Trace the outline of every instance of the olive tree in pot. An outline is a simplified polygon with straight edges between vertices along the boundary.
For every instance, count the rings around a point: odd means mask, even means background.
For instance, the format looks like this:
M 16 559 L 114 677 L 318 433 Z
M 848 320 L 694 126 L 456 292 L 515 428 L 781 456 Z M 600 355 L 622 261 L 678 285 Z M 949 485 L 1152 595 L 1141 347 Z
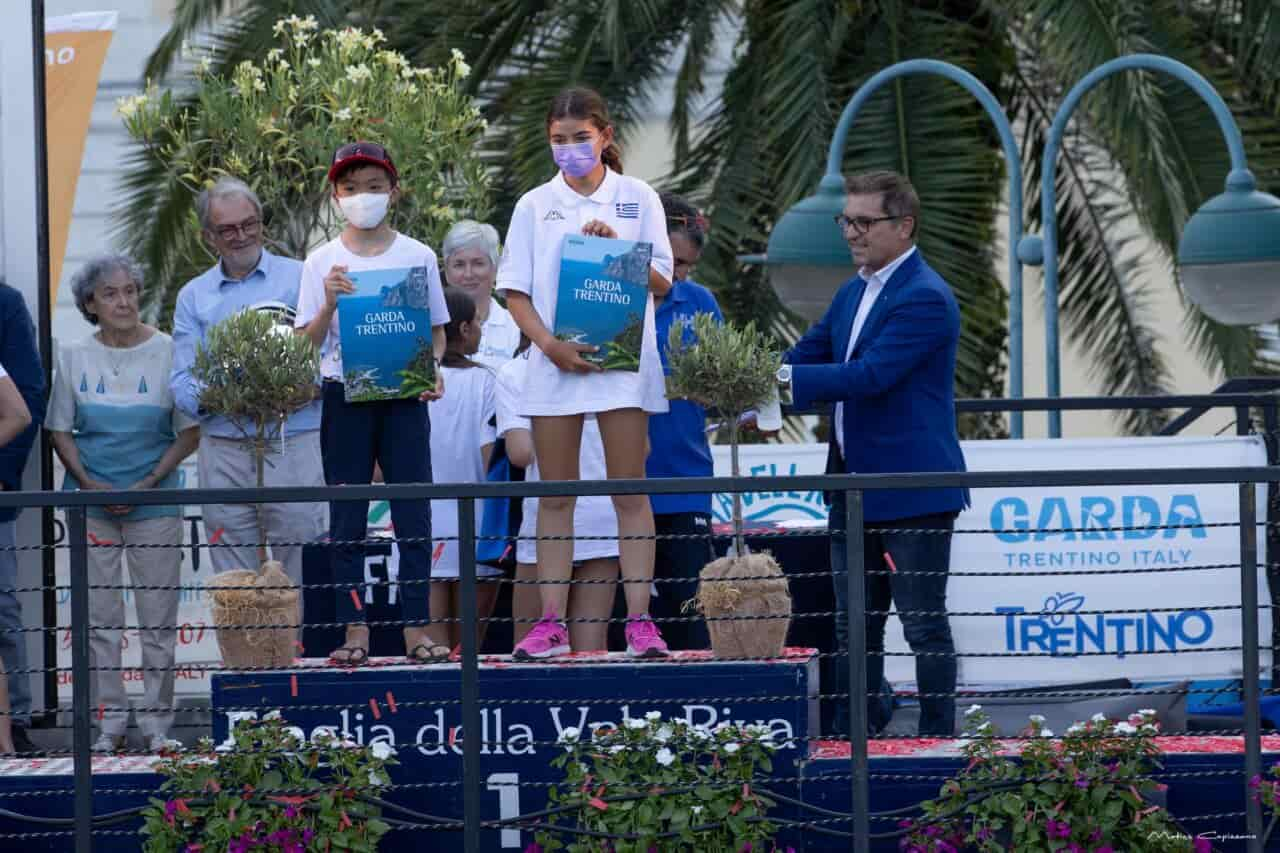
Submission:
M 311 340 L 278 323 L 270 313 L 245 309 L 212 327 L 204 344 L 198 348 L 192 373 L 201 386 L 200 405 L 203 410 L 227 418 L 242 434 L 247 450 L 254 455 L 257 488 L 264 487 L 268 445 L 286 441 L 284 423 L 288 416 L 314 399 L 319 354 Z M 266 559 L 267 532 L 261 504 L 256 506 L 260 567 L 257 571 L 241 570 L 220 573 L 209 584 L 218 641 L 226 665 L 238 667 L 266 667 L 286 665 L 292 661 L 297 639 L 297 627 L 299 620 L 299 595 L 278 561 Z
M 776 377 L 781 355 L 771 340 L 751 323 L 744 327 L 722 324 L 709 314 L 697 314 L 691 323 L 673 323 L 667 345 L 671 372 L 667 382 L 668 397 L 690 399 L 718 413 L 729 425 L 732 477 L 740 476 L 739 451 L 740 420 L 745 413 L 766 403 L 777 393 Z M 691 605 L 706 617 L 714 655 L 724 658 L 751 658 L 781 655 L 791 615 L 791 602 L 787 581 L 778 563 L 767 553 L 748 554 L 744 540 L 741 495 L 732 494 L 733 549 L 728 556 L 713 561 L 701 570 L 699 590 Z

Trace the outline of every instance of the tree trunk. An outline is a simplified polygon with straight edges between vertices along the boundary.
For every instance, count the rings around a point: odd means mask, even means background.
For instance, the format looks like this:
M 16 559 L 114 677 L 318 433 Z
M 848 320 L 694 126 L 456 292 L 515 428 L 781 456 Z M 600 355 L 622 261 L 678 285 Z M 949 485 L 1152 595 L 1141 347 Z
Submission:
M 746 554 L 744 540 L 741 493 L 734 491 L 732 495 L 733 512 L 732 516 L 735 556 L 742 557 Z M 736 480 L 739 476 L 739 445 L 738 441 L 739 429 L 738 422 L 740 415 L 734 415 L 730 421 L 731 475 Z
M 257 436 L 253 447 L 255 460 L 257 488 L 262 489 L 265 485 L 265 476 L 266 428 L 265 423 L 260 422 L 257 426 Z M 255 503 L 254 507 L 258 533 L 257 548 L 260 564 L 267 562 L 267 535 L 262 503 Z

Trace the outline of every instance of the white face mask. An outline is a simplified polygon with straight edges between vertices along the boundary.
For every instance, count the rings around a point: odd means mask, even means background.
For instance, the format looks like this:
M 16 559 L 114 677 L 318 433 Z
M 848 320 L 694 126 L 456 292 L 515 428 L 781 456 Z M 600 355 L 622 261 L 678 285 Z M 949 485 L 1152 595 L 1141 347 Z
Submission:
M 349 223 L 359 229 L 366 230 L 375 228 L 385 219 L 388 210 L 390 195 L 386 193 L 363 193 L 355 195 L 337 198 L 340 210 Z

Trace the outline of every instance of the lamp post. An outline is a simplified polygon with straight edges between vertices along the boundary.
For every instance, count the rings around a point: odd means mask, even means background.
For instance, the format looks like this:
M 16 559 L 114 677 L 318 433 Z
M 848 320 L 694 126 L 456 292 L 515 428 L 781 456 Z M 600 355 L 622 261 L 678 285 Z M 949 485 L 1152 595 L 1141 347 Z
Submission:
M 1224 100 L 1205 78 L 1184 64 L 1162 55 L 1139 54 L 1113 59 L 1090 72 L 1069 91 L 1051 125 L 1043 152 L 1041 193 L 1043 237 L 1024 236 L 1016 250 L 1026 264 L 1044 264 L 1046 363 L 1046 396 L 1060 397 L 1057 243 L 1055 183 L 1056 159 L 1069 116 L 1085 94 L 1109 75 L 1129 70 L 1164 71 L 1184 83 L 1208 104 L 1225 138 L 1231 163 L 1224 193 L 1203 204 L 1184 226 L 1178 253 L 1184 291 L 1210 318 L 1225 324 L 1259 324 L 1280 318 L 1280 198 L 1256 191 L 1255 179 L 1247 167 L 1241 132 Z M 1049 437 L 1061 436 L 1061 413 L 1053 410 L 1049 414 Z
M 983 83 L 969 72 L 946 62 L 918 59 L 898 63 L 877 73 L 857 90 L 842 112 L 830 144 L 825 173 L 815 194 L 792 206 L 772 227 L 766 255 L 742 256 L 740 260 L 767 264 L 771 281 L 789 307 L 813 323 L 822 315 L 839 285 L 849 278 L 851 265 L 849 247 L 832 221 L 843 209 L 845 197 L 841 166 L 848 133 L 858 113 L 876 90 L 895 79 L 914 74 L 937 74 L 961 85 L 977 98 L 997 127 L 1009 172 L 1009 247 L 1018 247 L 1022 234 L 1022 176 L 1018 145 L 1000 104 Z M 1023 395 L 1022 268 L 1016 251 L 1009 251 L 1010 372 L 1009 395 L 1016 399 Z M 1022 438 L 1023 413 L 1012 412 L 1010 429 L 1013 438 Z

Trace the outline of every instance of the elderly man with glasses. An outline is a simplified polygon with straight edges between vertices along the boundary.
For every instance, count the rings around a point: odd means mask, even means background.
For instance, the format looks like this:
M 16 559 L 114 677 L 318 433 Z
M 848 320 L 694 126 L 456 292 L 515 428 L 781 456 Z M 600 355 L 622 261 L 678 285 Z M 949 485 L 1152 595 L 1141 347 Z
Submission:
M 816 402 L 834 402 L 828 473 L 956 472 L 966 469 L 955 420 L 953 391 L 960 323 L 958 304 L 947 282 L 929 266 L 916 245 L 921 203 L 907 178 L 892 172 L 872 172 L 847 179 L 845 210 L 836 218 L 858 272 L 838 292 L 823 318 L 787 353 L 778 380 L 791 388 L 797 407 L 807 408 Z M 951 538 L 955 517 L 970 499 L 965 488 L 871 490 L 864 494 L 864 541 L 869 729 L 876 734 L 888 724 L 893 708 L 883 677 L 885 628 L 891 603 L 896 607 L 906 640 L 916 656 L 921 736 L 952 736 L 955 723 L 954 696 L 957 674 L 954 645 L 945 609 Z M 845 518 L 844 492 L 835 492 L 830 510 L 838 648 L 848 650 L 846 550 L 843 531 Z M 838 733 L 850 734 L 846 702 L 838 702 L 834 725 Z M 837 693 L 848 693 L 847 666 L 837 666 Z
M 291 329 L 300 286 L 301 262 L 265 251 L 262 203 L 250 187 L 235 178 L 224 178 L 198 195 L 197 211 L 205 240 L 218 256 L 220 262 L 182 287 L 176 302 L 173 329 L 175 352 L 170 384 L 178 407 L 200 421 L 199 484 L 201 488 L 232 488 L 256 486 L 256 471 L 252 448 L 240 430 L 227 419 L 201 410 L 199 403 L 201 388 L 191 373 L 197 350 L 213 326 L 242 310 L 262 310 L 276 315 L 283 329 Z M 324 481 L 320 449 L 320 403 L 318 398 L 290 416 L 269 437 L 265 470 L 266 486 L 322 486 Z M 261 562 L 255 506 L 251 504 L 204 505 L 203 519 L 215 573 L 258 567 Z M 302 544 L 319 538 L 328 528 L 327 504 L 271 503 L 262 505 L 271 556 L 284 564 L 287 574 L 297 584 L 302 582 Z

